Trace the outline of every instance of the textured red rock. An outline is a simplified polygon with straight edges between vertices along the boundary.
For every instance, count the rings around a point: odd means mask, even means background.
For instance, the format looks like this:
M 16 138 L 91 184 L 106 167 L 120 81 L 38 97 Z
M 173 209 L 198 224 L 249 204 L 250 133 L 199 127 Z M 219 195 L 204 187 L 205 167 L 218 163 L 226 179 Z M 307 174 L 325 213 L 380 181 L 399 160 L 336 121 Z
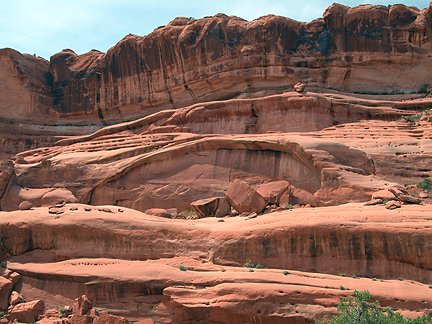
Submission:
M 159 208 L 150 208 L 152 209 L 148 209 L 144 212 L 147 214 L 160 217 L 168 218 L 172 218 L 172 214 L 167 211 L 167 210 Z
M 208 198 L 192 202 L 190 205 L 197 214 L 201 217 L 219 217 L 227 215 L 231 208 L 227 201 L 226 197 L 216 197 L 212 198 Z
M 286 204 L 290 203 L 292 192 L 292 188 L 289 183 L 290 182 L 284 181 L 275 181 L 277 182 L 272 182 L 261 185 L 257 188 L 257 192 L 266 199 L 267 204 L 273 204 L 280 205 L 280 200 L 283 195 L 289 197 L 284 197 L 284 200 L 287 200 Z
M 95 318 L 93 322 L 95 324 L 128 324 L 129 322 L 128 320 L 122 317 L 108 314 L 103 314 L 98 317 Z
M 265 200 L 259 193 L 249 186 L 246 182 L 239 180 L 235 180 L 230 187 L 226 193 L 226 198 L 231 206 L 235 209 L 240 213 L 249 212 L 253 212 L 260 213 L 263 211 L 267 204 Z
M 8 311 L 8 319 L 11 321 L 17 320 L 18 322 L 27 323 L 33 323 L 37 321 L 39 316 L 43 314 L 45 307 L 43 300 L 36 300 L 30 302 L 24 303 L 20 303 L 16 305 Z
M 13 282 L 3 277 L 0 277 L 0 309 L 5 311 L 8 307 L 9 297 L 11 293 L 13 286 Z
M 316 206 L 316 200 L 313 195 L 309 192 L 308 191 L 297 188 L 294 187 L 292 194 L 292 204 L 307 205 Z
M 78 297 L 75 301 L 72 312 L 73 314 L 82 315 L 86 315 L 90 310 L 93 306 L 92 304 L 85 295 L 81 295 L 83 296 Z
M 383 201 L 385 201 L 396 200 L 396 196 L 390 191 L 386 189 L 375 192 L 372 196 L 372 199 L 380 199 Z
M 24 303 L 25 301 L 24 297 L 22 295 L 15 291 L 12 291 L 9 297 L 9 305 L 13 306 L 20 303 Z
M 338 300 L 355 289 L 369 289 L 383 304 L 409 312 L 431 312 L 430 288 L 432 264 L 430 246 L 430 199 L 420 189 L 410 186 L 431 175 L 432 149 L 431 114 L 414 115 L 432 107 L 432 99 L 416 91 L 430 91 L 431 38 L 432 5 L 423 10 L 402 5 L 349 7 L 333 3 L 324 13 L 323 18 L 306 23 L 271 15 L 250 22 L 221 14 L 196 20 L 181 17 L 143 37 L 128 35 L 105 54 L 94 50 L 81 56 L 68 49 L 52 56 L 51 62 L 8 49 L 0 49 L 0 158 L 0 195 L 2 211 L 16 210 L 24 200 L 33 204 L 34 209 L 5 214 L 0 220 L 0 259 L 12 255 L 8 264 L 25 278 L 18 286 L 29 300 L 46 296 L 50 309 L 59 298 L 73 299 L 84 294 L 114 312 L 136 319 L 151 317 L 154 322 L 308 322 L 334 314 Z M 246 199 L 245 205 L 260 205 L 246 217 L 183 219 L 159 218 L 138 212 L 155 208 L 186 210 L 194 200 L 223 195 L 235 181 L 245 180 L 262 195 Z M 263 195 L 268 203 L 325 206 L 368 201 L 373 197 L 417 202 L 424 197 L 423 205 L 405 204 L 394 212 L 381 205 L 364 207 L 359 204 L 320 208 L 297 208 L 259 215 Z M 98 314 L 95 310 L 68 318 L 69 323 L 125 323 L 124 319 Z M 369 279 L 340 278 L 339 273 L 384 278 L 383 284 Z M 240 266 L 248 261 L 265 266 L 250 273 Z M 61 199 L 72 205 L 46 209 Z M 325 288 L 331 285 L 349 287 L 349 291 Z M 18 276 L 7 270 L 4 275 L 15 282 Z M 387 280 L 399 277 L 409 279 L 402 282 Z M 240 195 L 255 192 L 248 187 Z M 376 192 L 387 187 L 386 196 Z M 285 184 L 275 190 L 275 182 Z M 189 270 L 180 272 L 179 265 Z

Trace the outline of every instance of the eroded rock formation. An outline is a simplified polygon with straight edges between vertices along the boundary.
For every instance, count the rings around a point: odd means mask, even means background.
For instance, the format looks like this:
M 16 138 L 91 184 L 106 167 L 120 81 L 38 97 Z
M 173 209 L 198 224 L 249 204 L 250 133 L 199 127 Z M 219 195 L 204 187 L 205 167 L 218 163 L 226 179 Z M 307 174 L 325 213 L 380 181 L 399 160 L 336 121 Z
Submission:
M 430 313 L 432 274 L 430 215 L 430 194 L 411 185 L 432 175 L 432 128 L 430 87 L 432 5 L 422 10 L 402 5 L 348 7 L 333 3 L 320 18 L 306 24 L 272 14 L 250 22 L 221 14 L 197 20 L 178 18 L 147 36 L 128 35 L 106 53 L 94 50 L 81 56 L 68 49 L 52 56 L 50 62 L 9 49 L 0 49 L 0 158 L 0 203 L 2 212 L 0 216 L 0 260 L 8 259 L 7 266 L 24 277 L 14 296 L 14 307 L 25 307 L 16 301 L 44 299 L 47 307 L 58 308 L 85 294 L 93 304 L 104 308 L 75 313 L 70 322 L 127 323 L 106 313 L 123 314 L 129 319 L 156 322 L 188 323 L 193 320 L 205 323 L 257 322 L 264 323 L 308 323 L 334 315 L 339 298 L 351 295 L 353 289 L 369 289 L 382 305 L 399 309 L 406 315 Z M 8 295 L 16 278 L 0 278 Z M 388 209 L 382 204 L 394 196 L 399 209 Z M 45 314 L 44 321 L 60 316 L 53 308 Z M 200 217 L 215 216 L 201 219 L 189 215 L 192 201 Z M 254 214 L 241 213 L 254 204 Z M 355 277 L 340 277 L 341 272 Z

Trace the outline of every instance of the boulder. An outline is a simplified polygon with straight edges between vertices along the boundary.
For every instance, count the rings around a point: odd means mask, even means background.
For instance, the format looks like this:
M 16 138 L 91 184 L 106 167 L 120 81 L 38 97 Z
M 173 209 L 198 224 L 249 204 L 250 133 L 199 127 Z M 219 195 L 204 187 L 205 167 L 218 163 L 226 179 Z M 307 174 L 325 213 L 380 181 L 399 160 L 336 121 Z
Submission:
M 81 297 L 76 298 L 73 306 L 73 310 L 72 312 L 75 316 L 75 314 L 80 315 L 86 315 L 91 308 L 92 310 L 93 305 L 92 304 L 85 295 L 79 296 Z
M 39 316 L 42 315 L 45 309 L 44 300 L 36 300 L 30 302 L 24 303 L 20 303 L 16 305 L 9 310 L 8 318 L 11 322 L 15 320 L 19 322 L 26 323 L 33 323 L 37 321 Z
M 387 201 L 396 200 L 396 196 L 390 190 L 384 189 L 373 193 L 372 195 L 372 199 L 380 199 L 383 201 Z
M 407 203 L 418 204 L 422 203 L 422 199 L 420 198 L 414 197 L 410 195 L 403 194 L 399 194 L 401 195 L 398 195 L 398 199 L 403 202 Z
M 84 315 L 74 314 L 67 319 L 66 323 L 69 324 L 89 324 L 93 322 L 94 318 L 90 316 L 86 315 Z
M 46 193 L 42 196 L 41 201 L 42 206 L 56 204 L 60 201 L 63 201 L 67 203 L 78 203 L 78 199 L 75 197 L 71 191 L 65 188 L 60 188 L 52 190 Z
M 430 198 L 430 195 L 429 194 L 425 192 L 421 192 L 419 195 L 419 198 L 425 199 Z
M 61 314 L 58 310 L 54 309 L 48 309 L 45 313 L 45 315 L 44 313 L 45 318 L 59 318 Z
M 266 199 L 267 204 L 274 204 L 279 206 L 282 195 L 284 194 L 284 201 L 288 200 L 287 205 L 291 199 L 292 194 L 291 189 L 289 182 L 285 181 L 276 181 L 260 185 L 257 190 L 258 193 Z
M 381 204 L 384 202 L 380 199 L 373 199 L 369 201 L 365 203 L 364 202 L 364 206 L 371 206 Z
M 401 203 L 398 201 L 390 200 L 392 201 L 388 201 L 385 205 L 385 208 L 388 209 L 392 210 L 398 208 L 402 207 L 401 206 Z
M 8 307 L 9 301 L 9 297 L 13 288 L 13 284 L 12 281 L 7 279 L 3 277 L 0 277 L 0 310 L 6 310 Z
M 172 214 L 170 213 L 165 209 L 159 208 L 151 208 L 146 210 L 145 213 L 151 215 L 166 218 L 172 218 Z
M 9 305 L 14 306 L 17 304 L 22 303 L 26 302 L 25 301 L 24 297 L 22 295 L 15 291 L 12 291 L 12 292 L 9 298 Z
M 99 317 L 96 317 L 94 321 L 93 320 L 93 324 L 128 324 L 129 322 L 128 320 L 122 317 L 108 314 L 103 314 Z
M 196 212 L 199 217 L 221 217 L 226 215 L 230 212 L 231 207 L 225 197 L 215 197 L 211 198 L 203 199 L 195 201 L 190 204 L 191 208 Z
M 292 200 L 292 204 L 305 205 L 316 206 L 316 202 L 315 198 L 312 193 L 309 192 L 305 190 L 293 187 Z
M 299 92 L 303 92 L 305 90 L 306 84 L 302 83 L 303 82 L 299 82 L 293 86 L 294 90 L 294 91 Z
M 226 198 L 230 205 L 240 213 L 248 212 L 252 212 L 261 213 L 267 205 L 266 200 L 255 190 L 251 187 L 245 182 L 237 179 L 233 183 L 226 193 Z
M 20 274 L 16 272 L 12 272 L 8 277 L 9 280 L 12 281 L 13 285 L 16 285 L 19 281 L 21 279 L 21 275 Z
M 33 206 L 34 205 L 30 202 L 28 201 L 24 201 L 20 203 L 18 208 L 20 209 L 18 210 L 30 210 Z

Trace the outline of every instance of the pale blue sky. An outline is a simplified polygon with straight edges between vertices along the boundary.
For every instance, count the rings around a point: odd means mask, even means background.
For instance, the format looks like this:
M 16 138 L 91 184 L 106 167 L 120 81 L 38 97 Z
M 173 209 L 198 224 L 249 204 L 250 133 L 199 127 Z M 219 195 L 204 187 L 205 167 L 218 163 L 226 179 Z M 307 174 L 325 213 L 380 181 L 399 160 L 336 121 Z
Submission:
M 71 1 L 55 0 L 0 0 L 0 48 L 7 47 L 13 48 L 23 53 L 37 54 L 47 59 L 52 55 L 67 47 L 79 54 L 95 49 L 105 52 L 126 35 L 130 33 L 142 36 L 148 34 L 158 27 L 166 24 L 176 17 L 180 16 L 200 18 L 221 13 L 238 16 L 250 21 L 264 15 L 271 14 L 279 15 L 302 21 L 309 21 L 322 16 L 323 11 L 334 2 L 330 0 L 275 0 L 271 1 L 257 0 L 233 0 L 195 1 L 183 0 L 179 1 L 165 0 L 77 0 Z M 387 5 L 397 3 L 386 0 L 365 2 L 354 0 L 344 0 L 339 2 L 350 7 L 366 3 Z M 423 0 L 405 0 L 404 4 L 424 8 L 429 5 L 429 1 Z

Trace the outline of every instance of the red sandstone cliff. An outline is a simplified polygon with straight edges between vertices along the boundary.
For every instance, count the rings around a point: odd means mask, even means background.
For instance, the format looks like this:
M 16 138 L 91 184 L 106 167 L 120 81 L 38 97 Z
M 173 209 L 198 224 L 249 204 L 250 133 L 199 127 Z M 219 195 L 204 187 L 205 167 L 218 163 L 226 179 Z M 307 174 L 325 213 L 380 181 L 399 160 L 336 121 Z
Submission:
M 81 122 L 101 124 L 148 115 L 160 109 L 183 107 L 198 102 L 231 98 L 243 93 L 291 86 L 299 80 L 320 86 L 346 90 L 376 93 L 396 91 L 408 92 L 415 91 L 432 82 L 428 69 L 430 64 L 432 7 L 421 10 L 396 4 L 391 7 L 364 5 L 352 8 L 333 3 L 324 13 L 323 17 L 308 23 L 294 21 L 288 18 L 270 15 L 249 22 L 237 17 L 222 14 L 197 20 L 179 18 L 143 37 L 128 35 L 106 53 L 94 51 L 78 56 L 70 49 L 51 56 L 51 63 L 6 49 L 1 50 L 3 91 L 6 83 L 14 83 L 14 92 L 0 98 L 0 117 L 22 121 L 35 120 L 42 122 L 47 114 L 57 122 L 69 116 L 68 122 Z M 11 116 L 8 110 L 12 98 L 19 109 Z

